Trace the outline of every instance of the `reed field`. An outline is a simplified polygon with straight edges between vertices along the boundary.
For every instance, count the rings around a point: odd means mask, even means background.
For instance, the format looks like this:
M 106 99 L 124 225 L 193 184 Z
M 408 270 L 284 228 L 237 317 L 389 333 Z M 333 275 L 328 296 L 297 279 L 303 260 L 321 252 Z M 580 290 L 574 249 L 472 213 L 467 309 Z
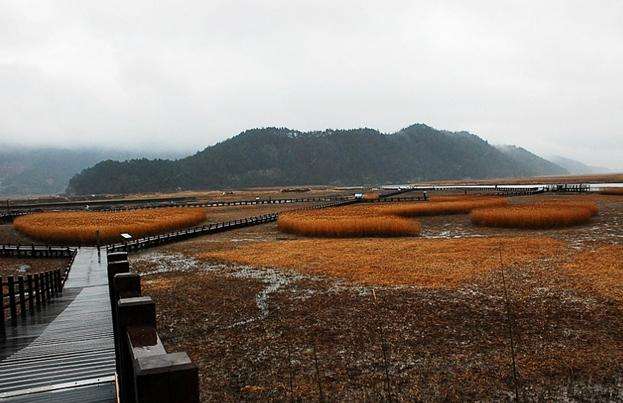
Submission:
M 370 210 L 367 215 L 353 214 L 353 209 L 336 209 L 316 210 L 305 212 L 288 213 L 280 215 L 278 219 L 278 229 L 283 232 L 306 236 L 323 237 L 379 237 L 402 236 L 415 236 L 419 234 L 421 228 L 419 222 L 406 218 L 378 215 L 374 214 L 374 209 Z
M 589 203 L 583 203 L 550 202 L 544 203 L 501 207 L 485 208 L 477 209 L 471 212 L 471 220 L 473 224 L 481 226 L 494 227 L 528 229 L 543 229 L 565 227 L 582 224 L 588 222 L 598 211 L 597 206 Z
M 596 292 L 605 297 L 623 304 L 623 245 L 601 245 L 593 250 L 583 251 L 577 255 L 575 259 L 564 266 L 567 271 L 567 274 L 577 281 L 577 286 L 588 293 Z
M 112 212 L 91 212 L 87 211 L 73 212 L 51 212 L 30 214 L 15 219 L 13 225 L 15 229 L 31 238 L 51 243 L 68 244 L 97 244 L 99 231 L 99 243 L 121 241 L 120 233 L 130 233 L 134 238 L 159 234 L 192 226 L 203 222 L 206 218 L 205 210 L 198 208 L 162 208 L 160 209 L 152 209 Z
M 465 214 L 476 208 L 508 205 L 507 198 L 468 196 L 450 196 L 439 201 L 421 202 L 409 202 L 393 204 L 380 203 L 364 204 L 328 209 L 289 213 L 281 215 L 278 220 L 278 229 L 283 232 L 306 236 L 323 237 L 379 237 L 402 236 L 414 236 L 419 234 L 421 230 L 421 224 L 412 218 L 419 216 L 454 214 Z
M 599 213 L 599 209 L 597 205 L 594 201 L 586 200 L 579 199 L 572 199 L 568 200 L 562 199 L 547 200 L 539 202 L 538 204 L 549 207 L 574 207 L 587 209 L 591 212 L 591 216 L 595 216 Z
M 407 205 L 389 206 L 385 209 L 386 214 L 404 217 L 431 216 L 438 215 L 466 214 L 473 210 L 478 208 L 504 206 L 509 204 L 508 199 L 500 197 L 460 197 L 448 196 L 448 198 L 438 198 L 436 202 L 434 198 L 431 202 L 413 203 Z
M 531 264 L 541 258 L 558 254 L 565 250 L 564 243 L 548 237 L 483 237 L 479 238 L 445 239 L 403 238 L 379 239 L 299 239 L 274 242 L 251 242 L 231 248 L 199 253 L 195 255 L 200 259 L 264 267 L 275 267 L 294 270 L 301 274 L 328 276 L 368 285 L 405 285 L 432 288 L 455 288 L 467 281 L 499 267 L 499 250 L 512 251 L 512 264 Z

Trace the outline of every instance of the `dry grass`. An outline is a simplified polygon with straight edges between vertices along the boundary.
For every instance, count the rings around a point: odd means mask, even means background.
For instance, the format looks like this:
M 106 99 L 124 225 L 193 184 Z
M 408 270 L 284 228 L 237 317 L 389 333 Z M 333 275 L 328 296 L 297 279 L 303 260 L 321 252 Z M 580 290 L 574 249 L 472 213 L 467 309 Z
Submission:
M 198 258 L 263 267 L 272 267 L 290 269 L 306 274 L 336 277 L 363 284 L 400 285 L 411 285 L 434 288 L 453 288 L 474 277 L 488 272 L 500 265 L 498 253 L 500 246 L 514 263 L 531 263 L 541 258 L 557 254 L 564 250 L 564 243 L 547 237 L 512 237 L 500 238 L 428 239 L 401 238 L 385 239 L 343 239 L 335 240 L 315 239 L 249 243 L 229 250 L 213 251 L 198 254 Z
M 593 204 L 582 204 L 561 202 L 557 203 L 549 203 L 513 206 L 488 208 L 478 209 L 471 212 L 471 222 L 477 225 L 492 227 L 537 229 L 565 227 L 581 224 L 590 221 L 591 217 L 597 213 L 597 207 Z
M 98 230 L 100 242 L 120 241 L 120 233 L 129 233 L 135 237 L 153 235 L 173 230 L 189 227 L 203 222 L 206 217 L 204 209 L 196 208 L 164 208 L 115 212 L 60 212 L 38 213 L 17 218 L 13 224 L 16 229 L 31 238 L 56 243 L 71 243 L 96 244 Z
M 623 303 L 623 245 L 605 245 L 597 248 L 597 249 L 580 253 L 573 262 L 566 264 L 564 267 L 573 278 L 576 279 L 581 288 L 590 292 L 595 292 L 607 298 Z
M 578 199 L 571 199 L 567 200 L 561 199 L 556 199 L 552 200 L 545 200 L 539 203 L 544 206 L 549 207 L 575 207 L 587 209 L 591 212 L 591 216 L 595 216 L 599 213 L 599 209 L 597 205 L 594 201 Z
M 508 199 L 499 197 L 447 196 L 431 202 L 419 202 L 362 204 L 330 209 L 290 213 L 281 215 L 278 220 L 278 227 L 280 231 L 300 235 L 321 237 L 363 237 L 414 236 L 420 233 L 422 227 L 410 217 L 450 214 L 464 214 L 475 208 L 494 206 L 503 206 L 508 204 Z
M 283 232 L 306 236 L 323 237 L 378 237 L 401 236 L 414 236 L 419 234 L 421 227 L 417 221 L 396 217 L 373 217 L 337 216 L 318 215 L 309 212 L 305 213 L 289 213 L 281 215 L 278 220 L 278 229 Z
M 430 202 L 414 203 L 408 205 L 388 206 L 385 211 L 388 214 L 404 217 L 429 216 L 438 215 L 465 214 L 475 209 L 479 208 L 499 206 L 504 206 L 508 205 L 508 199 L 499 197 L 461 197 L 447 196 L 447 198 L 439 198 Z
M 279 216 L 278 223 L 278 229 L 283 232 L 306 236 L 323 237 L 378 237 L 401 236 L 417 236 L 422 228 L 417 221 L 400 217 L 390 216 L 386 213 L 387 206 L 380 204 L 359 204 L 343 207 L 286 213 Z
M 598 193 L 605 195 L 623 196 L 623 188 L 619 188 L 611 187 L 609 188 L 604 188 Z

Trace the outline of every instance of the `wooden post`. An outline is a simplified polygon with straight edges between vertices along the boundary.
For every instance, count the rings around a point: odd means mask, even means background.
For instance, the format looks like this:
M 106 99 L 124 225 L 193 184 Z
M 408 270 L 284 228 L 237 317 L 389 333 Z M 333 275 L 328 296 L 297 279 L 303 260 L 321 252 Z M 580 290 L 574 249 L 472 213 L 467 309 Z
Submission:
M 56 270 L 51 272 L 50 273 L 50 277 L 52 285 L 51 289 L 53 296 L 53 297 L 57 297 L 58 295 L 59 290 L 57 280 Z
M 39 274 L 35 274 L 34 277 L 34 289 L 35 295 L 34 293 L 36 304 L 37 310 L 40 311 L 41 307 L 40 283 L 40 278 Z
M 27 317 L 26 316 L 26 306 L 25 295 L 24 280 L 23 276 L 19 276 L 18 279 L 19 302 L 20 308 L 20 316 L 23 318 Z
M 116 369 L 118 374 L 120 374 L 122 369 L 121 363 L 122 357 L 120 338 L 122 336 L 119 332 L 118 328 L 117 313 L 117 307 L 119 299 L 124 298 L 138 297 L 141 295 L 140 278 L 137 273 L 133 273 L 121 272 L 123 273 L 114 274 L 110 289 L 111 291 L 111 299 L 113 326 L 113 331 L 116 360 Z M 123 380 L 119 380 L 120 385 L 122 384 Z
M 41 299 L 42 305 L 46 305 L 47 301 L 47 296 L 45 292 L 45 277 L 44 273 L 40 273 L 39 276 L 39 284 L 40 286 L 39 291 L 41 295 Z
M 33 278 L 31 274 L 28 274 L 27 277 L 28 297 L 29 295 L 28 300 L 29 310 L 31 314 L 34 312 L 34 298 L 33 282 Z
M 3 337 L 4 339 L 5 331 L 5 324 L 4 299 L 4 288 L 3 279 L 1 275 L 0 277 L 0 333 Z
M 62 295 L 63 288 L 62 281 L 62 273 L 61 269 L 57 269 L 56 273 L 57 279 L 57 290 L 58 295 Z
M 133 367 L 136 402 L 164 403 L 175 402 L 199 403 L 199 388 L 198 369 L 185 352 L 177 353 L 169 353 L 139 357 L 135 359 Z
M 119 342 L 121 358 L 120 363 L 120 371 L 119 376 L 121 380 L 120 397 L 120 402 L 136 402 L 135 395 L 133 373 L 132 353 L 127 335 L 129 327 L 143 326 L 148 327 L 155 328 L 156 323 L 155 310 L 155 305 L 150 297 L 135 297 L 133 298 L 120 299 L 117 304 L 117 329 L 119 336 Z
M 45 287 L 46 299 L 48 302 L 52 298 L 51 287 L 51 279 L 50 272 L 47 272 L 44 274 L 45 278 Z
M 17 309 L 16 305 L 15 296 L 14 277 L 10 275 L 7 280 L 8 280 L 9 305 L 11 317 L 11 322 L 13 326 L 17 326 Z

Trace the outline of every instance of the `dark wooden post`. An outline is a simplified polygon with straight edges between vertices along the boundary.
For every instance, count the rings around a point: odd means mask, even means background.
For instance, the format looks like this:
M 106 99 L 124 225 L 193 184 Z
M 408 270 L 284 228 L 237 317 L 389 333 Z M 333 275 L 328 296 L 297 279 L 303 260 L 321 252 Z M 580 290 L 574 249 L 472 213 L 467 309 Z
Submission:
M 61 295 L 62 293 L 62 280 L 61 269 L 57 269 L 54 273 L 55 273 L 56 281 L 57 295 Z
M 29 311 L 32 314 L 34 310 L 34 296 L 35 294 L 33 288 L 33 278 L 31 274 L 28 274 L 27 276 L 28 298 Z
M 136 402 L 165 403 L 176 402 L 199 403 L 199 392 L 198 369 L 185 352 L 178 352 L 138 357 L 134 361 L 134 377 Z
M 52 298 L 51 291 L 51 279 L 50 272 L 46 272 L 45 275 L 45 279 L 46 291 L 45 289 L 46 294 L 46 298 L 48 301 Z
M 41 296 L 41 299 L 42 305 L 45 305 L 47 302 L 45 290 L 45 277 L 44 273 L 39 273 L 39 292 Z
M 116 339 L 117 335 L 116 326 L 116 305 L 117 299 L 115 298 L 113 278 L 117 274 L 129 272 L 129 264 L 127 260 L 127 252 L 114 252 L 107 255 L 107 274 L 109 293 L 109 297 L 111 305 L 111 310 L 113 326 L 113 333 L 115 337 L 115 342 L 117 345 Z
M 2 276 L 0 276 L 0 333 L 3 337 L 5 334 L 5 321 L 4 302 L 4 285 Z
M 117 304 L 117 329 L 119 336 L 119 342 L 121 358 L 120 363 L 121 368 L 119 375 L 121 379 L 120 398 L 120 402 L 132 402 L 136 401 L 134 387 L 132 353 L 127 335 L 129 327 L 137 327 L 141 326 L 155 328 L 156 321 L 155 312 L 155 305 L 150 297 L 134 297 L 132 298 L 120 299 Z
M 119 382 L 119 391 L 125 386 L 122 386 L 126 379 L 122 379 L 121 375 L 123 368 L 121 364 L 122 362 L 122 354 L 120 342 L 120 338 L 124 337 L 119 333 L 117 319 L 117 307 L 119 299 L 124 298 L 128 298 L 139 297 L 141 294 L 140 279 L 139 274 L 123 272 L 124 273 L 115 274 L 112 283 L 112 295 L 111 302 L 113 315 L 113 332 L 115 348 L 116 364 L 116 370 L 119 375 L 118 384 Z
M 58 296 L 58 292 L 57 275 L 56 277 L 57 270 L 50 272 L 51 283 L 52 283 L 51 289 L 53 297 L 54 297 Z
M 41 308 L 41 304 L 40 285 L 40 278 L 39 274 L 35 274 L 34 277 L 35 298 L 35 299 L 38 312 Z
M 8 280 L 9 305 L 11 317 L 11 322 L 13 326 L 17 326 L 17 309 L 16 305 L 15 296 L 14 277 L 10 275 L 7 280 Z
M 26 316 L 26 306 L 25 293 L 24 280 L 23 276 L 19 276 L 18 279 L 19 302 L 20 308 L 20 316 L 23 318 L 27 317 Z

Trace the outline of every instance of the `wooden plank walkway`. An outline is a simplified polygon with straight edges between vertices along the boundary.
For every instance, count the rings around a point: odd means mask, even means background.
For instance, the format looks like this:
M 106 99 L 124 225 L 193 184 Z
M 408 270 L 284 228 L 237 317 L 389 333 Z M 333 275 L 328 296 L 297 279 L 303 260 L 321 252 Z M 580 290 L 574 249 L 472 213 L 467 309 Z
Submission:
M 7 341 L 0 346 L 0 400 L 12 402 L 40 401 L 53 402 L 115 402 L 114 376 L 115 368 L 114 346 L 106 270 L 106 254 L 104 249 L 99 257 L 96 248 L 80 248 L 72 265 L 62 296 L 54 300 L 38 313 L 24 320 L 15 328 L 7 327 Z

